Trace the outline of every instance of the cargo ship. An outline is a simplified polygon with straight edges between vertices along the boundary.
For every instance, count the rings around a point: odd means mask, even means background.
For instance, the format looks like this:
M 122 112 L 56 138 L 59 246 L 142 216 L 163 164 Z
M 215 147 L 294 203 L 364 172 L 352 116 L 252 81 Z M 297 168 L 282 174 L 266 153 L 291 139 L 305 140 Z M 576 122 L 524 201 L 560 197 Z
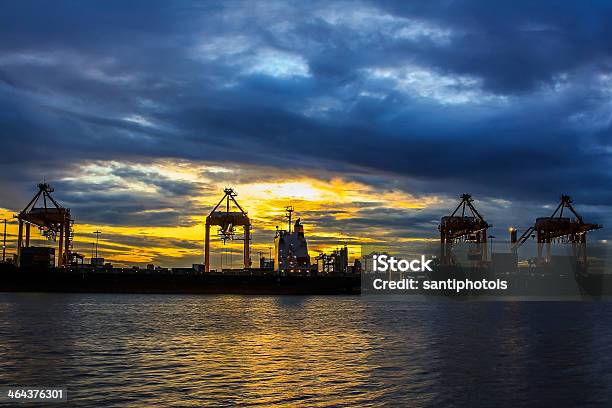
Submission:
M 501 271 L 490 266 L 435 266 L 432 272 L 424 274 L 399 274 L 363 273 L 362 278 L 362 294 L 375 295 L 385 294 L 409 296 L 413 295 L 431 297 L 446 297 L 458 299 L 499 300 L 595 300 L 612 298 L 612 274 L 586 273 L 577 265 L 566 264 L 562 266 L 558 264 Z M 398 289 L 374 290 L 374 279 L 398 282 L 409 279 L 414 281 L 414 290 L 407 290 L 403 287 Z
M 204 262 L 188 268 L 162 268 L 149 265 L 145 268 L 117 268 L 95 255 L 87 265 L 83 263 L 84 257 L 72 250 L 73 220 L 69 209 L 64 208 L 51 197 L 52 187 L 42 182 L 37 193 L 19 216 L 18 249 L 13 261 L 0 263 L 0 291 L 114 293 L 248 294 L 274 295 L 283 294 L 321 295 L 370 293 L 373 276 L 367 272 L 367 255 L 349 265 L 347 246 L 311 259 L 301 218 L 293 221 L 293 207 L 286 207 L 287 228 L 276 229 L 274 239 L 274 255 L 267 259 L 260 256 L 258 268 L 252 265 L 250 248 L 251 238 L 251 220 L 237 201 L 234 190 L 226 187 L 223 197 L 206 218 L 205 230 Z M 470 194 L 463 194 L 459 205 L 451 215 L 442 217 L 440 224 L 440 246 L 436 250 L 434 271 L 414 277 L 420 283 L 438 281 L 442 289 L 434 291 L 416 290 L 415 294 L 452 297 L 511 298 L 605 298 L 612 295 L 612 276 L 602 267 L 606 256 L 587 256 L 586 237 L 588 232 L 600 229 L 602 225 L 586 223 L 573 207 L 568 196 L 562 196 L 560 204 L 550 217 L 541 217 L 519 237 L 516 228 L 510 228 L 510 246 L 507 252 L 493 252 L 487 231 L 491 226 L 476 209 Z M 211 268 L 211 230 L 215 226 L 222 241 L 235 240 L 243 242 L 243 267 L 236 269 Z M 445 287 L 447 281 L 505 281 L 507 289 L 495 291 L 476 288 L 458 292 L 452 287 Z M 30 226 L 37 227 L 43 236 L 58 244 L 56 257 L 55 248 L 30 246 Z M 537 255 L 527 260 L 519 260 L 519 249 L 528 239 L 537 237 Z M 562 240 L 572 253 L 568 255 L 556 255 L 551 252 L 552 243 Z M 573 219 L 563 216 L 564 211 L 574 215 Z
M 24 270 L 5 263 L 0 268 L 0 292 L 53 292 L 76 293 L 120 293 L 143 294 L 231 294 L 254 295 L 354 295 L 360 292 L 360 276 L 334 275 L 309 276 L 303 275 L 292 275 L 284 276 L 254 271 L 243 271 L 232 273 L 190 273 L 170 271 L 125 270 L 61 269 L 56 268 L 45 270 Z
M 550 216 L 536 218 L 535 223 L 525 229 L 519 238 L 518 228 L 509 227 L 510 240 L 497 243 L 503 251 L 493 252 L 493 236 L 487 234 L 491 226 L 475 207 L 471 195 L 463 193 L 459 204 L 450 215 L 441 218 L 439 226 L 440 238 L 439 247 L 421 247 L 416 253 L 428 254 L 434 261 L 433 271 L 414 275 L 398 273 L 393 276 L 377 273 L 368 273 L 368 259 L 364 260 L 366 273 L 362 277 L 362 288 L 365 293 L 376 294 L 372 287 L 373 281 L 377 279 L 400 281 L 407 278 L 415 281 L 416 290 L 386 290 L 386 293 L 444 296 L 457 298 L 558 300 L 585 299 L 599 299 L 612 297 L 612 268 L 606 263 L 609 250 L 606 240 L 587 245 L 587 234 L 604 227 L 598 224 L 587 223 L 575 209 L 569 196 L 562 194 L 560 202 Z M 472 282 L 503 283 L 504 288 L 491 290 L 479 284 L 472 288 Z M 442 289 L 430 291 L 423 287 L 426 282 Z M 466 282 L 467 289 L 456 290 L 456 282 Z M 530 248 L 525 244 L 531 239 L 535 240 L 535 248 Z M 415 248 L 405 248 L 399 252 L 415 253 Z M 402 258 L 401 253 L 395 253 L 396 257 Z
M 321 254 L 315 263 L 311 262 L 303 225 L 299 218 L 293 223 L 293 207 L 286 207 L 287 229 L 276 229 L 274 240 L 275 255 L 273 259 L 259 258 L 259 267 L 253 267 L 250 253 L 251 223 L 247 213 L 236 200 L 236 194 L 232 188 L 225 188 L 223 197 L 206 218 L 204 264 L 194 264 L 191 268 L 165 268 L 149 265 L 143 269 L 138 267 L 126 268 L 114 267 L 96 254 L 88 265 L 83 263 L 84 256 L 72 250 L 73 226 L 70 210 L 63 207 L 50 195 L 54 191 L 47 183 L 40 183 L 38 192 L 26 207 L 19 215 L 18 250 L 13 262 L 0 262 L 0 292 L 69 292 L 92 293 L 227 294 L 286 295 L 352 295 L 360 293 L 360 278 L 359 261 L 354 265 L 349 265 L 346 247 L 329 255 Z M 243 267 L 236 269 L 211 269 L 210 229 L 218 226 L 218 233 L 224 244 L 228 240 L 238 240 L 243 242 Z M 31 226 L 37 227 L 43 236 L 59 244 L 57 248 L 30 246 Z M 319 272 L 319 258 L 327 261 Z M 235 227 L 242 227 L 242 234 L 238 234 Z

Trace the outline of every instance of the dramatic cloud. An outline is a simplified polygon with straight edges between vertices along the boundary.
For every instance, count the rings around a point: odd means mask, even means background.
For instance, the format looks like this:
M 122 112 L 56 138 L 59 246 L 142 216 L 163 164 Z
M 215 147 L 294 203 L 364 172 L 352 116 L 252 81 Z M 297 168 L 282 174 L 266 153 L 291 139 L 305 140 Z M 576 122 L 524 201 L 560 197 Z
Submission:
M 136 248 L 159 248 L 141 259 L 167 260 L 173 256 L 196 261 L 200 236 L 194 228 L 216 199 L 223 185 L 234 185 L 267 228 L 278 222 L 258 212 L 302 199 L 305 219 L 312 223 L 313 242 L 329 246 L 343 240 L 435 237 L 437 222 L 461 192 L 473 192 L 501 236 L 509 224 L 524 226 L 548 211 L 562 193 L 571 194 L 585 218 L 611 226 L 612 82 L 612 7 L 609 2 L 593 2 L 587 7 L 575 2 L 485 2 L 481 1 L 377 2 L 155 2 L 56 2 L 51 5 L 22 1 L 5 5 L 0 16 L 0 137 L 3 147 L 0 169 L 1 207 L 17 212 L 28 200 L 34 184 L 44 178 L 56 186 L 58 196 L 84 225 L 128 228 L 104 243 Z M 129 235 L 134 228 L 178 228 L 183 234 L 157 235 L 147 243 Z M 345 201 L 327 196 L 326 184 L 351 192 Z M 268 191 L 268 205 L 256 193 L 258 187 Z M 264 249 L 268 236 L 256 242 Z M 597 237 L 611 236 L 604 229 Z

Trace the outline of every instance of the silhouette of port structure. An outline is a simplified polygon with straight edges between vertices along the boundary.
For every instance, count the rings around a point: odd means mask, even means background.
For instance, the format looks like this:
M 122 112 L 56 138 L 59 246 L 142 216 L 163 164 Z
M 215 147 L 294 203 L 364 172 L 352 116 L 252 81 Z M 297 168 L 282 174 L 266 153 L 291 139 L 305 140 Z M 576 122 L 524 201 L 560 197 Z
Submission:
M 62 206 L 52 196 L 54 190 L 48 183 L 39 183 L 37 192 L 23 210 L 16 215 L 18 222 L 17 247 L 15 262 L 19 265 L 32 265 L 53 266 L 55 258 L 55 248 L 31 246 L 31 231 L 33 227 L 38 229 L 41 236 L 50 241 L 57 242 L 57 267 L 65 267 L 83 260 L 83 256 L 73 251 L 73 227 L 74 221 L 71 216 L 70 209 Z
M 440 238 L 439 263 L 444 266 L 463 265 L 479 268 L 499 267 L 492 269 L 515 271 L 519 263 L 518 252 L 529 240 L 535 240 L 537 252 L 535 257 L 528 259 L 528 265 L 534 267 L 543 267 L 558 261 L 561 256 L 554 256 L 552 250 L 555 245 L 563 245 L 565 249 L 570 248 L 570 255 L 564 257 L 566 261 L 576 266 L 575 270 L 585 272 L 588 265 L 587 248 L 588 234 L 603 228 L 600 224 L 586 222 L 573 205 L 571 197 L 564 194 L 550 216 L 536 218 L 534 222 L 522 231 L 515 227 L 509 227 L 509 251 L 492 253 L 494 236 L 487 235 L 492 226 L 476 208 L 474 198 L 469 194 L 462 194 L 458 205 L 450 215 L 442 217 L 439 226 Z M 462 259 L 458 259 L 456 251 L 457 246 L 462 249 L 461 255 Z
M 495 237 L 488 234 L 492 226 L 478 209 L 474 198 L 467 193 L 460 196 L 460 202 L 449 215 L 442 217 L 438 228 L 440 235 L 439 264 L 444 265 L 454 265 L 460 263 L 455 250 L 459 247 L 469 247 L 468 253 L 461 255 L 474 266 L 489 267 L 496 260 L 515 267 L 518 261 L 517 251 L 532 239 L 536 241 L 537 255 L 530 261 L 537 266 L 549 264 L 553 258 L 551 247 L 557 244 L 570 244 L 574 259 L 585 266 L 588 262 L 586 247 L 589 234 L 604 227 L 599 224 L 586 222 L 576 209 L 569 195 L 562 195 L 556 208 L 550 216 L 536 218 L 533 224 L 522 230 L 510 226 L 510 251 L 506 253 L 493 253 L 491 246 Z M 217 237 L 223 244 L 233 241 L 242 241 L 242 266 L 233 273 L 249 272 L 273 273 L 279 275 L 355 274 L 361 270 L 360 262 L 349 265 L 347 244 L 340 246 L 330 253 L 320 253 L 314 258 L 310 257 L 304 225 L 300 218 L 293 220 L 295 210 L 290 206 L 285 208 L 286 228 L 276 227 L 274 238 L 274 251 L 266 258 L 260 254 L 258 267 L 254 267 L 251 259 L 252 223 L 245 208 L 238 202 L 236 190 L 227 186 L 223 191 L 223 195 L 207 216 L 205 226 L 203 263 L 184 269 L 199 273 L 224 272 L 211 269 L 211 230 L 217 226 Z M 54 189 L 48 183 L 39 183 L 37 193 L 16 217 L 19 225 L 16 254 L 12 262 L 19 267 L 71 269 L 106 268 L 113 267 L 109 263 L 102 265 L 92 263 L 87 266 L 83 261 L 84 256 L 73 250 L 74 232 L 74 219 L 69 208 L 63 207 L 53 196 Z M 50 246 L 32 246 L 32 227 L 38 228 L 41 236 L 54 244 Z M 165 269 L 149 265 L 147 269 Z
M 218 234 L 224 245 L 227 241 L 240 240 L 244 241 L 243 250 L 243 260 L 244 268 L 248 270 L 251 266 L 250 251 L 250 237 L 251 223 L 246 211 L 240 206 L 235 198 L 237 195 L 232 188 L 225 188 L 223 197 L 206 218 L 205 225 L 204 266 L 206 272 L 210 272 L 210 230 L 212 226 L 219 226 Z M 242 236 L 238 236 L 236 232 L 236 227 L 242 227 L 243 232 Z

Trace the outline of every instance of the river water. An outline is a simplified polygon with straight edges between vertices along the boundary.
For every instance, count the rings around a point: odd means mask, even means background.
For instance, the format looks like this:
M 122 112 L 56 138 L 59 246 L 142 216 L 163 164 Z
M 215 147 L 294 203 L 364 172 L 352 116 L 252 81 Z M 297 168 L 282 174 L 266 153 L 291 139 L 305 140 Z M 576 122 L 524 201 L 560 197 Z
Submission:
M 414 407 L 447 406 L 487 407 L 612 406 L 612 303 L 409 301 L 382 301 L 356 297 L 275 297 L 69 294 L 0 294 L 0 386 L 54 386 L 67 388 L 69 406 L 229 406 L 237 404 L 267 406 L 409 406 Z

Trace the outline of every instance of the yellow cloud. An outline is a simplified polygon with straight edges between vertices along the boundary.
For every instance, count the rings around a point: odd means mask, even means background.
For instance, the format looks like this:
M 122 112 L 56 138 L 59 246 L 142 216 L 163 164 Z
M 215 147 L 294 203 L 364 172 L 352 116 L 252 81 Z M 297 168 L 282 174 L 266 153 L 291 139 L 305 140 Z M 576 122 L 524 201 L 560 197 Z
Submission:
M 244 177 L 244 174 L 257 175 L 257 169 L 244 169 L 179 161 L 162 160 L 151 163 L 96 162 L 81 166 L 78 177 L 66 178 L 62 181 L 86 182 L 103 187 L 105 183 L 112 182 L 113 192 L 122 191 L 138 192 L 154 199 L 160 191 L 153 183 L 116 175 L 112 170 L 120 168 L 164 178 L 169 181 L 188 182 L 203 186 L 202 193 L 181 200 L 188 200 L 194 205 L 205 209 L 201 215 L 192 216 L 190 225 L 161 227 L 157 226 L 130 226 L 79 224 L 79 214 L 73 211 L 75 219 L 75 250 L 89 254 L 95 241 L 94 231 L 99 229 L 103 232 L 100 237 L 101 255 L 118 263 L 131 264 L 151 263 L 160 258 L 174 264 L 181 264 L 182 259 L 189 258 L 199 260 L 202 253 L 201 245 L 204 233 L 204 218 L 222 196 L 224 187 L 231 185 L 238 194 L 237 200 L 248 213 L 253 225 L 252 257 L 255 264 L 257 251 L 266 254 L 273 241 L 275 226 L 285 227 L 284 208 L 292 204 L 305 223 L 311 256 L 316 256 L 320 251 L 328 252 L 349 241 L 351 257 L 358 256 L 359 244 L 380 242 L 381 237 L 392 237 L 392 229 L 373 227 L 359 237 L 354 232 L 340 227 L 333 229 L 317 225 L 315 215 L 325 214 L 335 221 L 349 220 L 365 207 L 370 210 L 391 208 L 408 210 L 425 208 L 441 201 L 436 197 L 416 197 L 401 191 L 382 191 L 372 186 L 338 177 L 323 179 L 287 172 L 281 176 L 275 171 L 271 177 L 259 179 Z M 213 251 L 238 254 L 242 242 L 235 242 L 224 245 L 218 240 L 213 238 Z M 15 211 L 0 208 L 0 217 L 12 217 Z M 143 210 L 148 214 L 166 211 L 174 208 Z M 16 234 L 16 225 L 10 224 L 9 234 Z M 175 242 L 184 242 L 191 245 L 178 247 Z

